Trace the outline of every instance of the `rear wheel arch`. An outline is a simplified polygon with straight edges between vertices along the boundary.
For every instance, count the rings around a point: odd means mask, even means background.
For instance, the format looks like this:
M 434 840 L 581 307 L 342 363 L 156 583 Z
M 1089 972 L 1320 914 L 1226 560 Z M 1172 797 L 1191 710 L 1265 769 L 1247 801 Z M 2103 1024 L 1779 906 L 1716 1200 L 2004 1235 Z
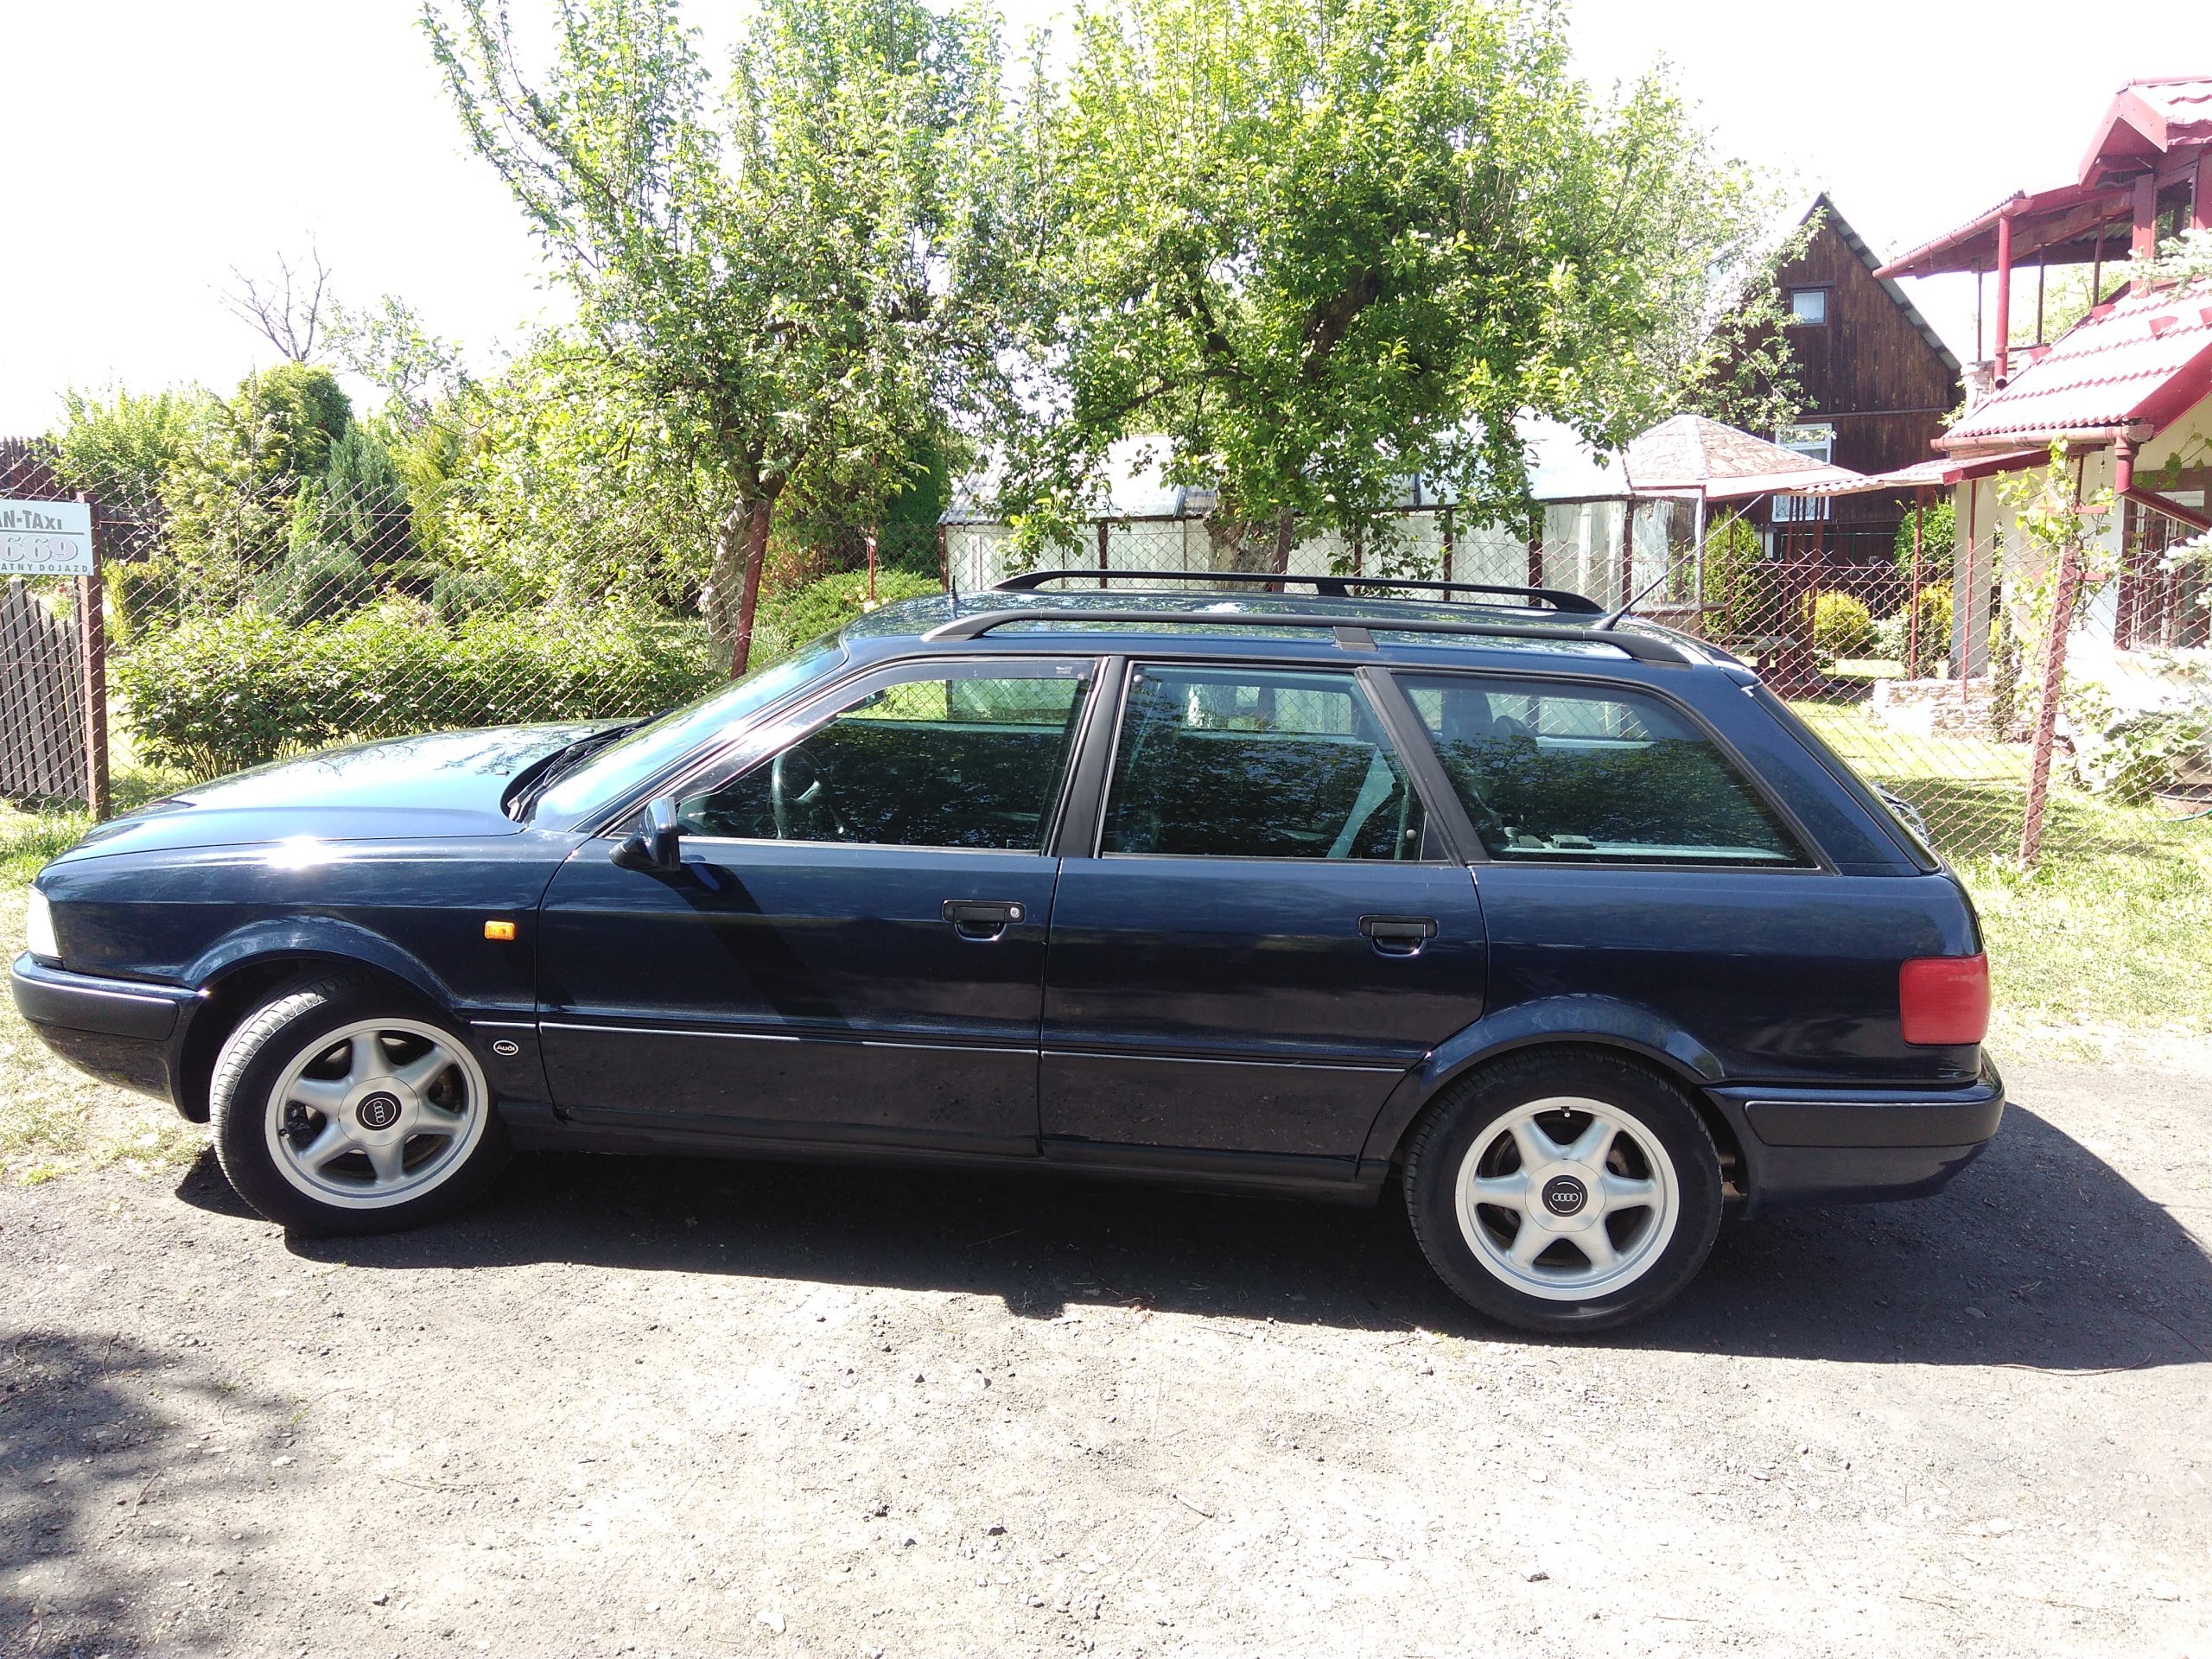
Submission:
M 1446 1284 L 1479 1313 L 1525 1330 L 1562 1332 L 1600 1330 L 1644 1317 L 1689 1284 L 1709 1254 L 1726 1204 L 1719 1151 L 1688 1088 L 1621 1044 L 1526 1044 L 1458 1073 L 1416 1119 L 1397 1179 L 1421 1252 Z
M 1699 1113 L 1720 1156 L 1724 1189 L 1732 1200 L 1745 1197 L 1748 1191 L 1748 1169 L 1742 1135 L 1707 1091 L 1705 1078 L 1673 1055 L 1605 1034 L 1572 1036 L 1535 1035 L 1479 1052 L 1434 1081 L 1420 1108 L 1411 1114 L 1399 1130 L 1389 1151 L 1388 1163 L 1394 1177 L 1402 1173 L 1407 1152 L 1442 1103 L 1460 1084 L 1509 1061 L 1520 1061 L 1554 1053 L 1564 1058 L 1595 1053 L 1635 1065 L 1680 1090 Z

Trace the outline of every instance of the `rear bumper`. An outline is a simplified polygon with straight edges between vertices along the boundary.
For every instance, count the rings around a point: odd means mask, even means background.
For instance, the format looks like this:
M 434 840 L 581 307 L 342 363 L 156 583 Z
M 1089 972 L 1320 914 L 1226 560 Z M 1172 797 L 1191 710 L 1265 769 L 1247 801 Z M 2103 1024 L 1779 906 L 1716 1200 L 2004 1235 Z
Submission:
M 16 1008 L 50 1049 L 82 1071 L 108 1082 L 173 1099 L 171 1056 L 187 1011 L 195 1004 L 198 994 L 188 988 L 79 975 L 39 962 L 27 953 L 15 959 L 9 979 Z
M 1948 1090 L 1831 1089 L 1732 1087 L 1713 1090 L 1715 1099 L 1735 1126 L 1745 1153 L 1748 1208 L 1890 1200 L 1924 1195 L 1942 1186 L 1981 1153 L 1999 1127 L 2005 1106 L 2004 1085 L 1993 1065 L 1985 1059 L 1982 1074 L 1974 1084 Z

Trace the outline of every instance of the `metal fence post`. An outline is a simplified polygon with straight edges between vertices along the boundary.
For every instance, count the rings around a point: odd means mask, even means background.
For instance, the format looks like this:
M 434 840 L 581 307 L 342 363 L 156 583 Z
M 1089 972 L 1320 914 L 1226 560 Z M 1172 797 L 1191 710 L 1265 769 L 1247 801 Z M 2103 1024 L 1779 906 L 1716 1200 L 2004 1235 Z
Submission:
M 1911 575 L 1906 595 L 1906 678 L 1912 681 L 1921 677 L 1919 626 L 1920 594 L 1923 577 L 1923 518 L 1926 491 L 1916 488 L 1913 520 Z
M 2019 855 L 2023 866 L 2032 868 L 2038 856 L 2049 789 L 2050 766 L 2069 624 L 2081 577 L 2080 551 L 2070 539 L 2062 550 L 2053 607 L 2044 652 L 2039 703 L 2031 752 L 2028 791 Z
M 105 660 L 106 650 L 101 548 L 101 517 L 99 505 L 86 493 L 79 492 L 76 499 L 87 506 L 91 523 L 91 573 L 76 579 L 80 647 L 79 657 L 85 725 L 87 808 L 95 822 L 104 820 L 110 813 L 110 789 Z

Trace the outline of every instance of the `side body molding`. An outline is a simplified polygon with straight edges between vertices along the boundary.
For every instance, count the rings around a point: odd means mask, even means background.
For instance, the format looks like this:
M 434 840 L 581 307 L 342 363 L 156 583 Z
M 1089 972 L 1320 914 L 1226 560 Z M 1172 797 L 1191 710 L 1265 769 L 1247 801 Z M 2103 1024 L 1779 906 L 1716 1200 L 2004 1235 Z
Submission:
M 1562 994 L 1516 1002 L 1487 1014 L 1433 1050 L 1397 1084 L 1370 1130 L 1359 1160 L 1363 1174 L 1376 1175 L 1394 1159 L 1408 1128 L 1438 1093 L 1474 1067 L 1512 1051 L 1546 1043 L 1578 1042 L 1625 1050 L 1643 1056 L 1691 1086 L 1720 1082 L 1725 1070 L 1716 1054 L 1690 1033 L 1648 1008 L 1620 999 L 1592 994 Z

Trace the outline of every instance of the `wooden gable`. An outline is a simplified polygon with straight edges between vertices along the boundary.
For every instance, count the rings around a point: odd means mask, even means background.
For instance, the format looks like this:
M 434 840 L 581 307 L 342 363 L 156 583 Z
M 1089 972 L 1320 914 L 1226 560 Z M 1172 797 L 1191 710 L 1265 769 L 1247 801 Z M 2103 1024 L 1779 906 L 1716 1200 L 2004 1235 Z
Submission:
M 1810 211 L 1821 218 L 1802 255 L 1783 268 L 1777 277 L 1786 302 L 1797 290 L 1817 290 L 1822 295 L 1824 321 L 1793 324 L 1789 340 L 1806 398 L 1801 421 L 1834 426 L 1834 463 L 1867 474 L 1885 473 L 1931 457 L 1931 442 L 1963 397 L 1959 365 L 1895 282 L 1876 278 L 1877 258 L 1823 194 Z M 1878 495 L 1839 504 L 1839 517 L 1895 518 L 1900 504 Z

